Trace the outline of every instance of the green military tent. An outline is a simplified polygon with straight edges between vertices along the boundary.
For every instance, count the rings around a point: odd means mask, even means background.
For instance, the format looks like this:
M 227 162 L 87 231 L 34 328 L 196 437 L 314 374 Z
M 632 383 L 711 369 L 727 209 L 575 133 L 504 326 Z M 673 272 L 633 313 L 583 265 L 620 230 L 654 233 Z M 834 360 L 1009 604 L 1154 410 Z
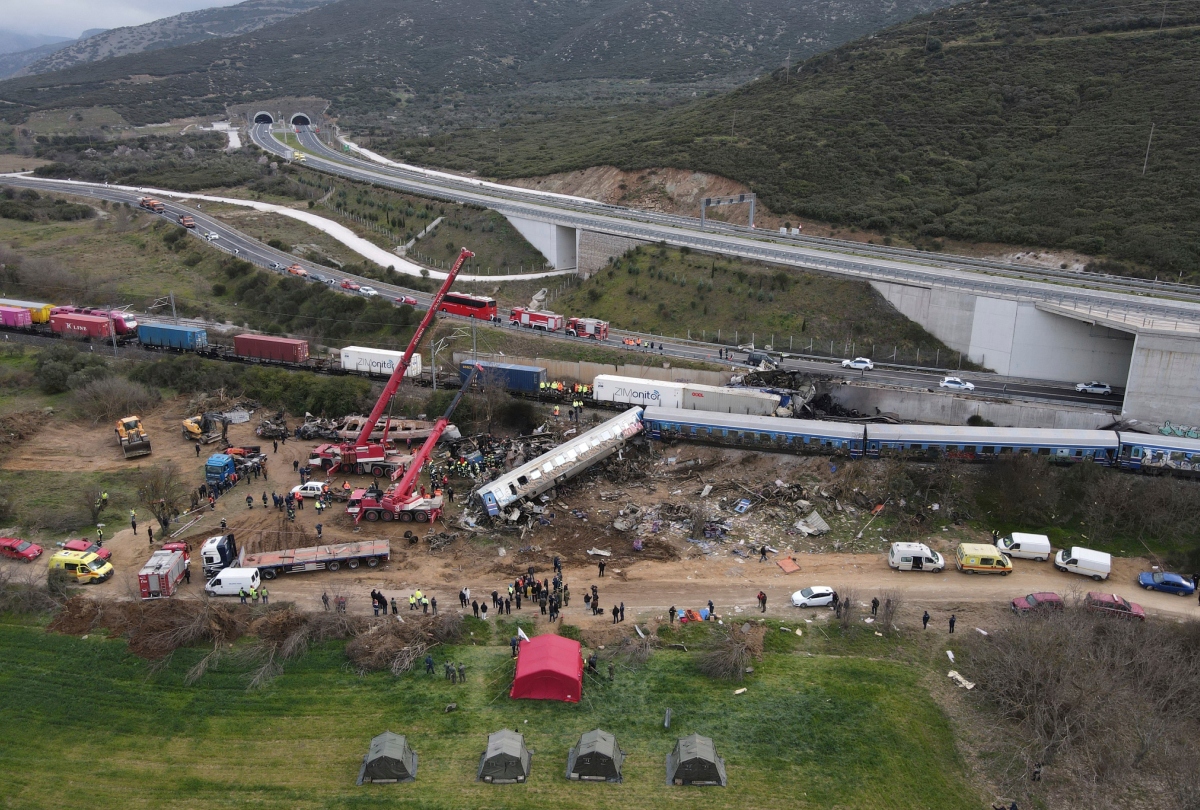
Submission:
M 369 782 L 384 783 L 414 781 L 417 769 L 417 755 L 409 746 L 405 736 L 386 731 L 372 739 L 368 752 L 364 758 L 357 783 Z
M 712 739 L 696 734 L 678 739 L 675 747 L 666 760 L 668 785 L 726 786 L 726 774 L 724 761 L 716 752 Z
M 603 781 L 618 782 L 622 780 L 621 767 L 626 754 L 619 748 L 613 735 L 599 729 L 595 729 L 582 734 L 577 745 L 571 748 L 569 752 L 566 775 L 568 779 L 591 781 Z
M 528 779 L 531 765 L 531 752 L 525 745 L 523 735 L 511 730 L 501 730 L 489 735 L 487 748 L 481 755 L 477 776 L 477 780 L 497 784 L 523 783 Z

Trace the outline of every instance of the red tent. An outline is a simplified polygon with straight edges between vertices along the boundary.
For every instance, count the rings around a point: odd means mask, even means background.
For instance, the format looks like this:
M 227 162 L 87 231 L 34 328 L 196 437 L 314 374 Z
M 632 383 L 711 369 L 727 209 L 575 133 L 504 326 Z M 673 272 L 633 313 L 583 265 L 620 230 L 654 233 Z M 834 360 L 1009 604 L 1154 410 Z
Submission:
M 584 667 L 580 643 L 554 634 L 544 634 L 527 641 L 521 642 L 514 681 L 510 694 L 510 698 L 517 698 L 576 702 L 580 700 Z

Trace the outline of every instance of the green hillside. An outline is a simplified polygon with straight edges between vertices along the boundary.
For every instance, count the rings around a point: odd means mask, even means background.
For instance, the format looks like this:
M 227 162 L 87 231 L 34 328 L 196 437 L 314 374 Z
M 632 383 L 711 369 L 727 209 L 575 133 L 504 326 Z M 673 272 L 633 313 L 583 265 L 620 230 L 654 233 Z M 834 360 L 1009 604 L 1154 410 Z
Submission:
M 501 94 L 537 84 L 544 103 L 552 102 L 557 86 L 569 86 L 572 97 L 589 97 L 597 91 L 591 83 L 606 81 L 673 83 L 678 97 L 692 97 L 696 86 L 729 88 L 784 63 L 790 53 L 797 60 L 924 11 L 946 5 L 948 0 L 902 0 L 884 5 L 862 0 L 746 0 L 737 4 L 696 0 L 509 0 L 502 3 L 472 0 L 421 3 L 414 0 L 341 0 L 243 35 L 120 57 L 0 84 L 0 115 L 16 124 L 34 110 L 63 107 L 111 106 L 132 124 L 152 123 L 183 115 L 221 113 L 226 104 L 287 96 L 314 96 L 332 99 L 336 114 L 389 127 L 404 126 L 412 104 L 442 111 L 452 120 L 462 103 L 499 119 L 523 115 L 527 104 L 515 109 Z
M 1068 5 L 1053 0 L 974 0 L 851 43 L 720 97 L 657 113 L 632 109 L 620 114 L 567 111 L 551 122 L 490 132 L 394 141 L 391 150 L 398 155 L 501 176 L 532 176 L 608 163 L 627 169 L 662 166 L 708 171 L 748 183 L 775 212 L 894 234 L 934 248 L 940 238 L 1069 248 L 1147 267 L 1117 271 L 1180 274 L 1200 281 L 1200 6 L 1180 4 L 1117 7 L 1095 0 Z

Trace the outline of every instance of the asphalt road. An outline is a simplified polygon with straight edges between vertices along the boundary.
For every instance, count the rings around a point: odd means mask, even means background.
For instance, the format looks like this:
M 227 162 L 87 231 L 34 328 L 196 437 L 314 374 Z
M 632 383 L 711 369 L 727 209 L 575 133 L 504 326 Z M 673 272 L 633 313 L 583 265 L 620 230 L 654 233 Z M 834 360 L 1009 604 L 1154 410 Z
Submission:
M 282 268 L 295 264 L 334 281 L 333 290 L 352 295 L 357 293 L 335 286 L 346 280 L 373 287 L 390 300 L 406 295 L 416 299 L 418 308 L 427 308 L 432 298 L 431 294 L 356 276 L 300 259 L 288 253 L 276 250 L 204 212 L 204 202 L 177 201 L 155 194 L 166 206 L 162 218 L 175 223 L 183 213 L 192 216 L 198 226 L 190 231 L 192 237 L 204 241 L 210 247 L 233 255 L 274 272 L 283 273 Z M 1053 382 L 1031 381 L 994 375 L 964 374 L 976 386 L 974 396 L 1050 401 L 1119 411 L 1123 392 L 1118 389 L 1109 397 L 1074 392 L 1074 381 Z M 878 365 L 874 370 L 863 372 L 841 368 L 838 362 L 785 354 L 780 367 L 839 379 L 918 390 L 937 389 L 947 370 Z M 639 351 L 624 344 L 623 339 L 638 340 L 663 348 L 639 350 L 647 354 L 667 359 L 675 358 L 727 364 L 742 371 L 751 370 L 745 362 L 745 353 L 735 351 L 733 360 L 723 360 L 718 356 L 722 346 L 697 341 L 670 339 L 625 330 L 611 329 L 608 344 L 616 348 Z M 0 181 L 5 185 L 71 194 L 81 197 L 135 205 L 146 192 L 42 178 L 7 176 Z M 539 338 L 592 345 L 592 339 L 526 330 Z M 466 324 L 471 320 L 443 313 L 442 318 Z M 203 240 L 206 233 L 216 233 L 218 238 L 211 241 Z
M 985 263 L 912 251 L 899 251 L 904 256 L 882 255 L 874 246 L 808 238 L 803 241 L 714 223 L 701 230 L 696 219 L 634 210 L 566 196 L 552 197 L 537 192 L 433 172 L 382 166 L 331 149 L 307 126 L 294 131 L 307 155 L 304 163 L 309 168 L 435 198 L 481 205 L 504 213 L 654 242 L 664 241 L 679 246 L 869 280 L 892 281 L 921 286 L 938 285 L 964 292 L 1044 301 L 1070 306 L 1084 305 L 1110 307 L 1179 320 L 1200 320 L 1200 290 L 1194 287 Z M 260 148 L 287 159 L 293 150 L 273 138 L 271 125 L 252 125 L 249 138 Z

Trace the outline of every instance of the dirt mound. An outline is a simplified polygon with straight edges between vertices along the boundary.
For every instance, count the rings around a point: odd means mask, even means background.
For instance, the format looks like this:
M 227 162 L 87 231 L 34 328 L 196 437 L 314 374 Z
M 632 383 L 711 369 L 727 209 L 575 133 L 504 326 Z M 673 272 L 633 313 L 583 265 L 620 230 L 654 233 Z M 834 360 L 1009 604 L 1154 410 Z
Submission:
M 25 440 L 37 433 L 52 417 L 52 411 L 46 410 L 29 410 L 0 416 L 0 446 L 12 445 Z

